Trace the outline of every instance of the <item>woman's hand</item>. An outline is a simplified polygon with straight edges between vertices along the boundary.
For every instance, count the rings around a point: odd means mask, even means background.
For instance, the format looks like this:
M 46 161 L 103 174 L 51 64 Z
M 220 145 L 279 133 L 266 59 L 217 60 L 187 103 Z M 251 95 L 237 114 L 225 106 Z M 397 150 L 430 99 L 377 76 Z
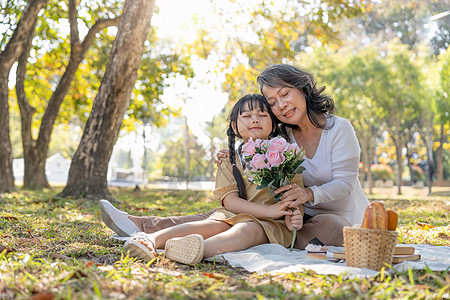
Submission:
M 284 192 L 284 193 L 280 198 L 281 201 L 292 201 L 292 204 L 288 207 L 295 208 L 309 201 L 313 201 L 314 199 L 314 195 L 311 189 L 309 188 L 304 188 L 300 187 L 296 184 L 289 184 L 281 187 L 276 190 L 275 189 L 275 194 L 278 194 Z
M 217 152 L 216 160 L 215 158 L 214 162 L 218 167 L 222 162 L 222 158 L 228 158 L 229 154 L 229 150 L 227 149 L 220 149 L 218 153 Z
M 292 215 L 289 215 L 285 217 L 285 223 L 287 227 L 290 231 L 293 231 L 294 228 L 298 230 L 302 228 L 303 226 L 303 222 L 304 212 L 303 207 L 302 205 L 294 209 L 294 210 Z
M 289 216 L 293 215 L 293 212 L 291 208 L 288 207 L 292 204 L 292 201 L 280 201 L 276 203 L 269 206 L 268 205 L 267 214 L 266 218 L 271 218 L 276 219 L 280 218 L 284 216 Z

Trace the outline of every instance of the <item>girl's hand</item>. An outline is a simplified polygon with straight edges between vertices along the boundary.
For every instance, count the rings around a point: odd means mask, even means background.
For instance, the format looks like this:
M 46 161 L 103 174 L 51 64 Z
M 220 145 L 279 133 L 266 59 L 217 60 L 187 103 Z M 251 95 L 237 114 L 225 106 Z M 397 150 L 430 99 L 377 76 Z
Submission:
M 289 205 L 291 205 L 292 201 L 280 201 L 276 203 L 269 206 L 268 205 L 267 216 L 265 217 L 276 219 L 280 218 L 284 216 L 291 216 L 293 213 L 292 209 L 289 208 Z
M 275 194 L 280 194 L 278 193 L 284 192 L 284 194 L 280 197 L 280 201 L 292 201 L 292 204 L 288 207 L 294 208 L 299 206 L 309 201 L 313 201 L 314 199 L 314 195 L 311 189 L 309 188 L 304 188 L 300 187 L 296 184 L 289 184 L 281 187 L 276 190 L 275 189 Z
M 304 215 L 303 206 L 299 206 L 301 207 L 297 207 L 293 212 L 293 215 L 285 217 L 285 223 L 289 230 L 291 231 L 295 228 L 298 230 L 302 228 L 303 226 L 303 219 Z
M 218 167 L 222 162 L 221 158 L 228 158 L 229 154 L 229 150 L 227 149 L 220 149 L 215 160 L 214 159 L 214 164 L 215 162 Z

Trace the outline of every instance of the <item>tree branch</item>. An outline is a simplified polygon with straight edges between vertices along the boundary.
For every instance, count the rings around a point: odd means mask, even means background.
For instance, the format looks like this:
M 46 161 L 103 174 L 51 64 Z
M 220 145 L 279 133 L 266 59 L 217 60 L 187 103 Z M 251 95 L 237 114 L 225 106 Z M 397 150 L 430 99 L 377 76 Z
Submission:
M 77 51 L 74 51 L 74 48 L 77 48 L 80 42 L 79 37 L 78 25 L 77 18 L 77 7 L 76 0 L 69 0 L 69 13 L 70 33 L 70 37 L 71 43 L 72 53 Z
M 111 19 L 101 19 L 96 22 L 91 28 L 88 32 L 83 42 L 82 43 L 82 53 L 85 53 L 91 45 L 94 39 L 95 39 L 95 35 L 101 30 L 107 27 L 112 26 L 117 26 L 121 17 L 119 15 L 119 17 Z
M 26 42 L 28 33 L 30 30 L 34 30 L 33 24 L 35 24 L 37 17 L 38 12 L 45 6 L 48 0 L 31 0 L 23 12 L 15 30 L 10 40 L 6 46 L 3 52 L 0 53 L 0 62 L 10 67 L 15 62 L 22 52 Z

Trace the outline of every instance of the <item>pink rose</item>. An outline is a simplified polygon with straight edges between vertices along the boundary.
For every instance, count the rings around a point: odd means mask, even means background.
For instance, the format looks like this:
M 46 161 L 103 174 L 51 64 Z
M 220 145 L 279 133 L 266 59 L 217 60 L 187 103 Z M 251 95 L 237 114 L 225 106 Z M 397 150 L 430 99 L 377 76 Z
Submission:
M 244 156 L 246 156 L 255 154 L 256 148 L 256 142 L 251 138 L 243 145 L 242 150 L 243 157 Z
M 256 139 L 255 144 L 256 148 L 260 148 L 261 146 L 261 144 L 262 140 L 260 139 Z
M 279 151 L 273 150 L 268 150 L 266 153 L 266 157 L 270 167 L 276 167 L 278 166 L 285 161 L 285 156 L 281 153 Z
M 262 169 L 266 168 L 267 169 L 269 168 L 269 164 L 266 162 L 266 158 L 265 155 L 261 154 L 255 154 L 250 162 L 250 167 L 251 165 L 252 169 Z
M 288 152 L 293 151 L 295 153 L 299 153 L 300 151 L 300 149 L 297 144 L 293 143 L 294 144 L 288 144 L 286 148 L 285 147 L 285 152 Z
M 284 138 L 280 137 L 276 137 L 270 140 L 270 148 L 269 146 L 268 150 L 275 150 L 280 152 L 284 151 L 288 143 L 287 142 Z

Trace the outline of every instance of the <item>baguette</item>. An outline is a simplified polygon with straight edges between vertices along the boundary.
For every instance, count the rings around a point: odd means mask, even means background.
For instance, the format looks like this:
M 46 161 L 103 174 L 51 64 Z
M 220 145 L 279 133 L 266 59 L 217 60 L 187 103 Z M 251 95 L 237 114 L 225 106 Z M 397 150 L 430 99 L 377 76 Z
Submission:
M 362 225 L 361 228 L 388 230 L 388 215 L 383 203 L 380 201 L 375 201 L 370 203 L 366 209 Z
M 387 210 L 388 220 L 388 230 L 395 231 L 397 227 L 398 221 L 398 215 L 395 211 L 391 210 Z

